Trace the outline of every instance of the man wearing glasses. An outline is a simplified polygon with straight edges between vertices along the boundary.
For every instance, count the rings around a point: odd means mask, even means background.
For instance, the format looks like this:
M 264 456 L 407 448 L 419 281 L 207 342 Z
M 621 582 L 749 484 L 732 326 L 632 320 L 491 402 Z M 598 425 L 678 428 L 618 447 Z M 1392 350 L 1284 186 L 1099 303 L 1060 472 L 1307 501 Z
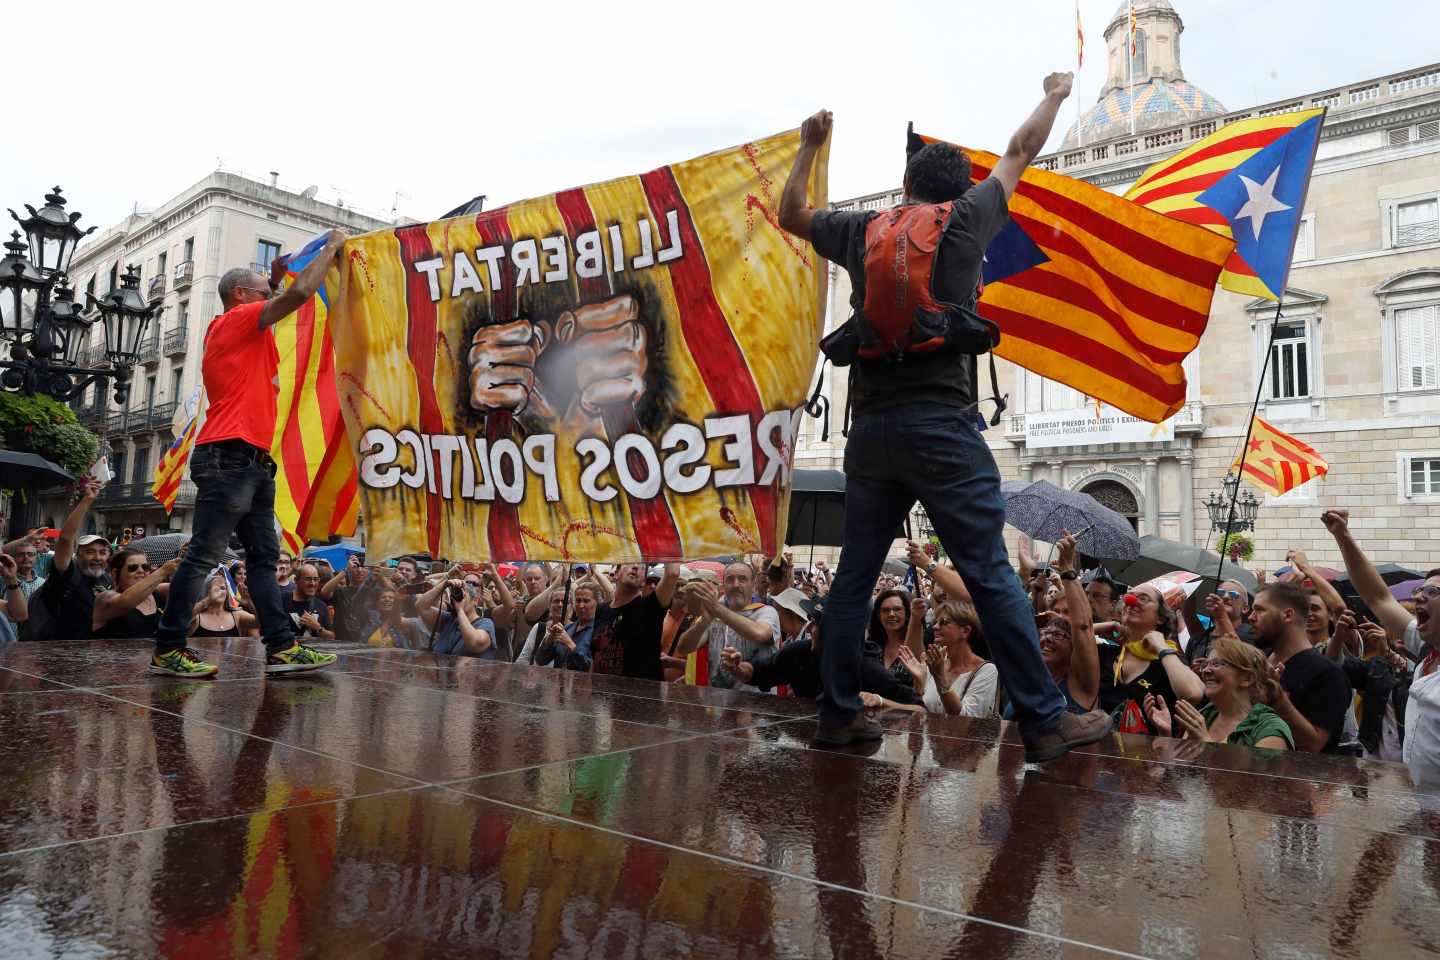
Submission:
M 274 519 L 275 465 L 268 453 L 275 429 L 278 353 L 271 327 L 299 309 L 314 296 L 346 239 L 343 233 L 331 230 L 322 249 L 284 292 L 274 295 L 268 279 L 244 267 L 230 270 L 221 277 L 218 290 L 225 312 L 212 322 L 205 337 L 202 374 L 209 407 L 189 467 L 198 490 L 189 549 L 172 582 L 166 609 L 155 637 L 156 647 L 148 671 L 165 676 L 210 677 L 218 671 L 186 646 L 189 622 L 205 576 L 218 564 L 232 533 L 237 533 L 245 549 L 249 583 L 266 650 L 266 673 L 310 671 L 333 663 L 337 657 L 300 645 L 275 575 L 279 548 Z
M 335 636 L 328 606 L 318 594 L 324 576 L 314 563 L 306 562 L 299 565 L 294 580 L 293 591 L 286 601 L 287 612 L 295 626 L 296 633 L 304 639 L 321 640 L 333 640 Z

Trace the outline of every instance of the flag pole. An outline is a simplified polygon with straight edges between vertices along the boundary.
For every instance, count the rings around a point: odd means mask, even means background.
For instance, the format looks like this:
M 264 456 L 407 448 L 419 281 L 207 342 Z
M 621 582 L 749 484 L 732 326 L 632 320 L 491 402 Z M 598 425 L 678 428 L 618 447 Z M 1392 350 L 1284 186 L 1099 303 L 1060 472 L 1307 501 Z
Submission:
M 1244 477 L 1245 462 L 1248 452 L 1260 401 L 1279 322 L 1282 317 L 1283 298 L 1277 302 L 1277 308 L 1273 318 L 1255 395 L 1247 423 L 1247 428 L 1236 472 L 1237 480 L 1229 506 L 1225 532 L 1225 536 L 1229 536 L 1234 523 L 1239 490 Z M 1226 550 L 1218 550 L 1220 558 L 1216 576 L 1217 587 L 1223 580 L 1223 568 L 1226 561 Z
M 1130 0 L 1126 28 L 1125 48 L 1127 57 L 1127 94 L 1129 99 L 1130 131 L 1131 137 L 1135 136 L 1136 131 L 1135 126 L 1134 102 L 1135 98 L 1134 87 L 1133 60 L 1135 53 L 1134 32 L 1135 26 L 1134 19 L 1133 0 Z
M 1079 0 L 1076 0 L 1075 5 L 1077 37 L 1077 64 L 1075 80 L 1078 84 L 1080 72 L 1083 67 L 1083 30 L 1081 25 Z M 1083 147 L 1083 129 L 1081 124 L 1082 116 L 1080 98 L 1077 91 L 1072 89 L 1072 96 L 1075 100 L 1077 145 Z

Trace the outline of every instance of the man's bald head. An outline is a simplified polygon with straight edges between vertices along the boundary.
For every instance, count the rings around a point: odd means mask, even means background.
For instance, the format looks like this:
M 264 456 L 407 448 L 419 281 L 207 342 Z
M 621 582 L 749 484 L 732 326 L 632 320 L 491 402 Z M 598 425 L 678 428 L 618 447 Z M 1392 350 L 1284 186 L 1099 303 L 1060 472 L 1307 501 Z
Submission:
M 223 306 L 227 310 L 237 305 L 236 294 L 237 290 L 269 291 L 270 287 L 269 281 L 257 273 L 247 268 L 234 268 L 223 274 L 218 283 L 218 291 Z

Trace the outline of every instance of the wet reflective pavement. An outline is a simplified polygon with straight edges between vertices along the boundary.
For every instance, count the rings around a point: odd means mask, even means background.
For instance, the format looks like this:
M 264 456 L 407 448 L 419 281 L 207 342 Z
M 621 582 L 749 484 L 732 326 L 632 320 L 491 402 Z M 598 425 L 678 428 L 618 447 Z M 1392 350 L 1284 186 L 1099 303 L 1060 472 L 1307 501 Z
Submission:
M 148 643 L 12 644 L 0 659 L 0 957 L 889 957 L 1410 957 L 1440 952 L 1440 797 L 1416 793 L 1401 766 L 1118 736 L 1044 766 L 1026 765 L 1013 728 L 996 722 L 891 715 L 884 740 L 859 753 L 811 750 L 812 707 L 799 701 L 396 651 L 347 651 L 331 671 L 265 681 L 256 640 L 199 641 L 223 670 L 215 683 L 147 678 Z

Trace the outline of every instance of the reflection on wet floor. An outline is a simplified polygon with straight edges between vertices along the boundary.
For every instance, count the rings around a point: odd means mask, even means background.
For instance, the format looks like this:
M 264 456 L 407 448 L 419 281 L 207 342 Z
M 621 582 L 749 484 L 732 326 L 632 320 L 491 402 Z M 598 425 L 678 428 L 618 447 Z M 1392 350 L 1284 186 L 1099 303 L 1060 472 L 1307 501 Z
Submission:
M 0 657 L 0 956 L 769 957 L 1290 956 L 1405 957 L 1440 951 L 1440 798 L 1415 792 L 1401 766 L 1292 754 L 1266 758 L 1242 749 L 1117 737 L 1044 766 L 1026 766 L 1013 729 L 993 721 L 889 716 L 885 738 L 861 753 L 811 750 L 812 706 L 800 701 L 397 651 L 350 651 L 328 672 L 264 681 L 254 641 L 206 640 L 205 654 L 223 668 L 218 683 L 145 677 L 146 643 L 18 644 Z

